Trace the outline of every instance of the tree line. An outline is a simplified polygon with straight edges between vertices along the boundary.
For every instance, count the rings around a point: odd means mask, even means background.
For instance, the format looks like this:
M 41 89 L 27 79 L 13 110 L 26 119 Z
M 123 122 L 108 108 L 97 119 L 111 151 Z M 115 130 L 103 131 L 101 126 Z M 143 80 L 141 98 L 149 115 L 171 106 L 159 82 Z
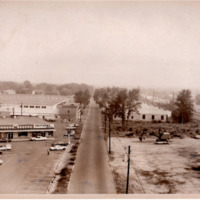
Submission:
M 121 117 L 122 127 L 123 132 L 126 128 L 126 122 L 128 123 L 130 115 L 134 112 L 138 114 L 139 114 L 139 110 L 141 106 L 142 102 L 139 89 L 133 89 L 129 90 L 125 88 L 121 88 L 115 87 L 112 88 L 108 87 L 107 88 L 103 87 L 105 88 L 100 88 L 96 89 L 93 96 L 96 103 L 99 104 L 100 108 L 103 108 L 104 112 L 108 115 L 110 120 L 112 121 L 115 116 Z M 155 106 L 162 107 L 163 107 L 168 110 L 172 111 L 172 119 L 174 123 L 184 123 L 188 122 L 192 120 L 193 110 L 193 101 L 191 93 L 191 91 L 187 89 L 184 89 L 179 92 L 176 99 L 168 104 L 159 104 L 159 103 Z
M 126 122 L 128 122 L 131 113 L 134 112 L 138 113 L 138 110 L 141 106 L 139 89 L 133 89 L 129 90 L 125 88 L 121 88 L 115 87 L 112 88 L 108 87 L 106 88 L 102 88 L 96 89 L 93 96 L 96 103 L 99 104 L 100 108 L 104 109 L 105 114 L 107 114 L 112 123 L 113 117 L 117 116 L 121 118 L 122 126 L 122 130 L 124 131 L 126 127 Z
M 81 91 L 88 89 L 91 94 L 93 90 L 93 87 L 86 84 L 82 84 L 72 83 L 58 85 L 58 84 L 41 83 L 35 84 L 33 84 L 29 81 L 27 80 L 22 83 L 15 82 L 9 81 L 1 81 L 0 84 L 0 91 L 10 90 L 14 90 L 17 94 L 32 94 L 33 92 L 37 95 L 41 94 L 48 95 L 74 95 L 76 92 Z

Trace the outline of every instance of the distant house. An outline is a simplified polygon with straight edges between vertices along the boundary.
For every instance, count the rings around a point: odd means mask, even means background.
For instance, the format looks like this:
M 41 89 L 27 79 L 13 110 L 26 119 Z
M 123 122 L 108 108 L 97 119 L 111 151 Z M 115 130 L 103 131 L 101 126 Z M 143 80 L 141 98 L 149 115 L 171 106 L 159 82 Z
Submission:
M 62 119 L 66 119 L 67 121 L 72 122 L 80 120 L 80 111 L 81 113 L 80 109 L 79 104 L 75 103 L 71 104 L 62 104 L 58 105 L 59 113 L 59 114 Z
M 29 138 L 33 137 L 38 136 L 52 137 L 55 130 L 54 128 L 54 124 L 49 123 L 37 117 L 17 117 L 15 118 L 10 118 L 0 119 L 0 138 L 14 139 L 23 138 Z
M 22 94 L 11 95 L 5 94 L 0 94 L 0 113 L 3 112 L 8 112 L 13 116 L 36 116 L 42 118 L 59 118 L 60 116 L 60 112 L 59 114 L 60 109 L 60 105 L 66 105 L 70 106 L 73 102 L 73 96 L 62 96 L 46 95 L 42 95 Z
M 139 108 L 139 114 L 133 112 L 129 117 L 129 120 L 136 121 L 155 121 L 153 120 L 159 121 L 166 122 L 171 115 L 171 111 L 166 110 L 155 107 L 151 105 L 145 104 L 143 103 L 141 106 L 140 110 Z M 118 116 L 113 119 L 117 120 L 120 120 L 121 118 Z M 126 116 L 127 118 L 127 115 Z
M 4 94 L 16 94 L 16 91 L 11 89 L 12 90 L 5 90 L 1 92 Z

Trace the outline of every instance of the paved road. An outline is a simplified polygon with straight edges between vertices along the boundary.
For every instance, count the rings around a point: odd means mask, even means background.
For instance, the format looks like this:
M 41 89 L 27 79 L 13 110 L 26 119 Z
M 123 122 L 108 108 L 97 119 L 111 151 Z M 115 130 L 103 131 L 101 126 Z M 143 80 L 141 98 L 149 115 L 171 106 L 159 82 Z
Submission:
M 104 139 L 102 130 L 100 128 L 100 115 L 99 110 L 96 104 L 92 101 L 91 105 L 82 135 L 81 143 L 78 149 L 78 153 L 74 170 L 71 179 L 69 186 L 68 193 L 71 194 L 112 194 L 116 193 L 115 186 L 112 174 L 110 169 L 108 165 L 108 158 Z

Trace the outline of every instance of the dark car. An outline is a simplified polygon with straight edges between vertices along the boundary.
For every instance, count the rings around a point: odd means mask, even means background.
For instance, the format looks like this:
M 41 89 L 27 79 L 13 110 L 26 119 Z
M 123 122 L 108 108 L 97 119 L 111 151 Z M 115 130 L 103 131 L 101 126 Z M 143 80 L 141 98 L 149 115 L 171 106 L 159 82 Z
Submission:
M 63 146 L 67 146 L 68 144 L 69 143 L 60 142 L 56 142 L 58 143 L 53 143 L 52 146 L 58 146 L 56 145 Z

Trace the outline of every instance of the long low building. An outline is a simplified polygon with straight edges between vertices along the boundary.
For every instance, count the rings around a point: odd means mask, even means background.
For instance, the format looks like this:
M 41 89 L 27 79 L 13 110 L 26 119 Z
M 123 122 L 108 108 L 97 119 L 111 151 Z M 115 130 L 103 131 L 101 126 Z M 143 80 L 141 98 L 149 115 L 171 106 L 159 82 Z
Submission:
M 141 106 L 141 108 L 139 110 L 139 114 L 138 114 L 134 112 L 130 114 L 129 119 L 131 121 L 159 121 L 166 122 L 171 116 L 171 111 L 166 110 L 146 104 L 143 103 Z M 113 119 L 118 120 L 122 119 L 118 116 L 117 116 Z M 127 113 L 126 115 L 126 120 L 127 118 Z
M 68 115 L 69 115 L 68 119 L 72 120 L 72 118 L 70 114 L 74 116 L 75 116 L 73 120 L 77 120 L 79 117 L 79 105 L 75 104 L 74 101 L 73 96 L 66 96 L 46 95 L 42 95 L 20 94 L 12 94 L 14 95 L 6 94 L 0 94 L 0 116 L 7 115 L 8 115 L 8 113 L 12 116 L 35 116 L 48 119 L 59 118 L 61 117 L 60 111 L 62 106 L 67 105 L 69 109 L 69 111 Z M 71 106 L 72 108 L 69 107 Z
M 38 136 L 51 137 L 53 136 L 55 130 L 54 128 L 54 124 L 49 123 L 37 117 L 17 117 L 13 118 L 9 118 L 1 119 L 0 122 L 0 138 L 14 139 L 23 138 L 29 138 Z

